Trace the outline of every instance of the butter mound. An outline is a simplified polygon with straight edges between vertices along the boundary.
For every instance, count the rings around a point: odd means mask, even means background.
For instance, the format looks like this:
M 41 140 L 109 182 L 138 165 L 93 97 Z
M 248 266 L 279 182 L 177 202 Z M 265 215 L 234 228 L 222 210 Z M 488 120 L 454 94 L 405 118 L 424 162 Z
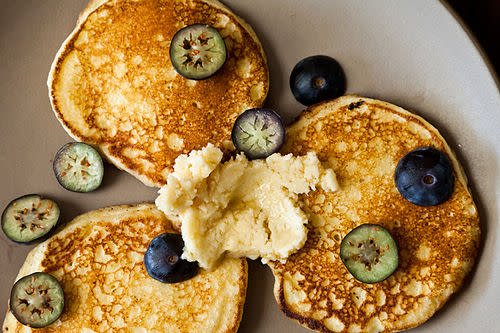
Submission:
M 167 177 L 167 184 L 160 189 L 156 205 L 170 219 L 181 223 L 182 236 L 185 243 L 183 258 L 192 261 L 198 261 L 201 267 L 212 270 L 222 257 L 247 257 L 253 259 L 260 257 L 264 263 L 270 260 L 282 260 L 302 247 L 306 241 L 308 217 L 300 207 L 299 194 L 315 190 L 318 185 L 325 191 L 331 192 L 337 190 L 338 185 L 334 171 L 323 166 L 314 152 L 301 156 L 273 154 L 266 159 L 250 161 L 242 154 L 224 163 L 220 163 L 223 156 L 222 151 L 209 143 L 205 148 L 178 157 L 175 162 L 174 171 Z

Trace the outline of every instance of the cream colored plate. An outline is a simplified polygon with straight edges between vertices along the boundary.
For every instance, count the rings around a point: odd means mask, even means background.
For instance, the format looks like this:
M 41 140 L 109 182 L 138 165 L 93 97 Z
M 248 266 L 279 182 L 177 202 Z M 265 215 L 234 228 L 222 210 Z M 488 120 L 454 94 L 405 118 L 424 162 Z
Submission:
M 344 67 L 348 81 L 348 91 L 385 100 L 415 111 L 436 125 L 457 153 L 470 178 L 474 196 L 478 204 L 484 233 L 483 246 L 479 262 L 466 287 L 427 323 L 414 332 L 497 332 L 500 288 L 499 203 L 500 96 L 497 86 L 482 57 L 465 31 L 443 4 L 435 0 L 411 1 L 321 0 L 227 0 L 227 4 L 254 27 L 268 55 L 271 74 L 271 91 L 267 104 L 275 108 L 290 122 L 303 108 L 293 99 L 288 86 L 289 74 L 295 63 L 303 57 L 315 54 L 325 54 L 335 57 Z M 0 23 L 0 204 L 2 209 L 13 198 L 28 193 L 40 193 L 58 200 L 66 220 L 86 211 L 104 206 L 153 200 L 156 196 L 155 190 L 144 186 L 134 178 L 107 165 L 103 185 L 97 192 L 86 194 L 69 193 L 58 185 L 52 173 L 51 161 L 59 146 L 70 140 L 53 115 L 49 104 L 45 82 L 52 59 L 64 39 L 74 26 L 78 14 L 85 6 L 88 0 L 35 0 L 15 1 L 1 0 Z M 268 269 L 256 262 L 251 262 L 248 297 L 240 332 L 278 332 L 297 333 L 308 331 L 281 315 L 272 295 L 273 278 Z M 11 285 L 30 247 L 12 244 L 1 234 L 0 242 L 0 317 L 4 313 Z

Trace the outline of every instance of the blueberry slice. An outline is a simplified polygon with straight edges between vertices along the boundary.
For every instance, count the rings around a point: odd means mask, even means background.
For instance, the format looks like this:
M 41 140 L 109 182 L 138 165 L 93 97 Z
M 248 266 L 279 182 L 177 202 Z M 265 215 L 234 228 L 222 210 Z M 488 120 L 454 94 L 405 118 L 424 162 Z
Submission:
M 54 229 L 58 221 L 60 213 L 58 205 L 52 200 L 43 198 L 40 195 L 32 194 L 20 197 L 10 202 L 2 214 L 1 223 L 2 229 L 7 237 L 14 242 L 23 243 L 29 243 L 41 239 Z
M 11 289 L 10 302 L 9 301 L 10 310 L 15 317 L 21 324 L 34 328 L 41 328 L 49 325 L 58 319 L 64 308 L 64 293 L 62 288 L 57 279 L 47 273 L 37 272 L 24 277 L 18 280 Z
M 178 283 L 189 279 L 195 276 L 199 270 L 199 266 L 197 262 L 190 262 L 180 258 L 183 252 L 184 244 L 183 240 L 180 234 L 168 233 L 164 233 L 154 238 L 150 243 L 146 251 L 144 258 L 144 263 L 146 270 L 151 277 L 163 283 Z
M 432 147 L 422 147 L 409 152 L 399 161 L 394 174 L 395 185 L 402 196 L 409 201 L 414 204 L 425 207 L 438 205 L 445 202 L 450 198 L 454 188 L 454 180 L 453 169 L 450 161 L 446 154 Z
M 87 144 L 79 142 L 74 142 L 64 145 L 57 153 L 53 162 L 53 169 L 58 182 L 67 190 L 75 192 L 89 192 L 98 188 L 102 182 L 104 170 L 102 159 L 97 151 L 91 146 Z
M 225 63 L 227 56 L 226 46 L 224 40 L 220 35 L 216 29 L 204 24 L 192 24 L 178 31 L 172 39 L 170 46 L 169 53 L 172 65 L 177 72 L 185 78 L 197 80 L 205 79 L 215 74 Z
M 290 76 L 290 87 L 295 98 L 301 103 L 307 106 L 326 100 L 335 98 L 344 94 L 346 90 L 346 83 L 344 71 L 338 62 L 334 59 L 330 57 L 322 55 L 318 55 L 305 58 L 298 62 L 293 69 Z
M 398 266 L 399 258 L 397 246 L 392 236 L 386 229 L 379 225 L 373 224 L 363 224 L 349 232 L 343 239 L 340 246 L 340 258 L 349 272 L 358 280 L 365 283 L 375 283 L 383 281 L 387 278 L 395 271 Z
M 274 111 L 270 109 L 260 108 L 255 108 L 246 111 L 237 118 L 232 128 L 231 138 L 237 150 L 244 153 L 248 159 L 258 159 L 265 158 L 279 151 L 284 142 L 285 136 L 285 129 L 280 116 Z

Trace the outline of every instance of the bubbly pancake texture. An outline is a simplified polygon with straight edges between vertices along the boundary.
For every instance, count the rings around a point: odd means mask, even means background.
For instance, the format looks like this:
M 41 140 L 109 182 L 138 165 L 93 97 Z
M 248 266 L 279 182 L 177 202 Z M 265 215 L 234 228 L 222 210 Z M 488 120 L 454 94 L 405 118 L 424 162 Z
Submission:
M 273 262 L 271 266 L 275 277 L 275 297 L 285 314 L 308 328 L 321 332 L 392 332 L 412 328 L 426 321 L 458 290 L 466 275 L 471 269 L 478 250 L 480 238 L 479 218 L 463 172 L 454 155 L 437 130 L 423 119 L 389 103 L 355 96 L 347 96 L 312 106 L 287 130 L 287 140 L 282 152 L 302 155 L 315 150 L 320 160 L 329 161 L 337 175 L 340 188 L 337 192 L 326 193 L 320 189 L 303 196 L 311 216 L 307 241 L 303 248 L 287 259 L 285 263 Z M 411 150 L 424 146 L 432 146 L 446 153 L 452 162 L 455 176 L 455 189 L 450 199 L 441 205 L 430 207 L 415 206 L 403 198 L 394 185 L 393 174 L 399 159 Z M 374 284 L 366 284 L 358 281 L 346 270 L 339 256 L 339 249 L 342 238 L 352 229 L 364 223 L 377 223 L 388 229 L 397 243 L 400 257 L 399 267 L 387 280 Z
M 12 314 L 8 311 L 3 327 L 3 333 L 26 332 L 177 332 L 236 332 L 242 315 L 247 283 L 247 264 L 245 259 L 226 259 L 216 270 L 209 272 L 202 270 L 192 279 L 174 284 L 164 284 L 150 277 L 144 268 L 143 256 L 151 239 L 164 232 L 179 232 L 152 203 L 133 206 L 115 206 L 87 213 L 76 218 L 60 232 L 35 248 L 28 256 L 16 280 L 35 271 L 47 272 L 56 277 L 63 287 L 66 305 L 63 313 L 57 321 L 45 328 L 31 329 L 18 323 Z
M 74 139 L 94 145 L 113 163 L 138 178 L 148 186 L 163 186 L 176 157 L 193 149 L 200 149 L 210 142 L 227 152 L 232 148 L 230 134 L 234 120 L 247 109 L 261 106 L 267 94 L 269 85 L 266 57 L 258 39 L 251 27 L 216 0 L 99 0 L 91 3 L 81 16 L 75 29 L 63 44 L 53 63 L 48 82 L 52 107 L 61 124 Z M 228 53 L 227 61 L 218 73 L 209 79 L 198 81 L 185 79 L 174 70 L 169 57 L 170 40 L 179 29 L 194 23 L 205 23 L 217 29 L 225 41 Z

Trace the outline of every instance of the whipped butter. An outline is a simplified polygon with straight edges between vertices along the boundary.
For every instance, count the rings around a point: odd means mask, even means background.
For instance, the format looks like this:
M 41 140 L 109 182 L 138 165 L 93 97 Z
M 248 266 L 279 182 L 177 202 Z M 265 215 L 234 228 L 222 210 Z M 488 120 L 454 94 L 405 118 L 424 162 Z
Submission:
M 266 159 L 249 161 L 242 153 L 225 163 L 221 163 L 223 155 L 221 150 L 210 144 L 201 150 L 193 151 L 188 155 L 181 155 L 176 159 L 173 172 L 167 177 L 167 184 L 160 189 L 156 204 L 170 219 L 181 223 L 182 236 L 185 243 L 183 258 L 192 261 L 198 261 L 201 267 L 208 269 L 214 268 L 223 256 L 256 258 L 261 257 L 263 262 L 284 259 L 302 247 L 306 241 L 308 217 L 302 209 L 298 194 L 307 193 L 318 186 L 328 193 L 338 189 L 336 177 L 332 169 L 324 167 L 314 152 L 298 157 L 291 155 L 273 154 Z

